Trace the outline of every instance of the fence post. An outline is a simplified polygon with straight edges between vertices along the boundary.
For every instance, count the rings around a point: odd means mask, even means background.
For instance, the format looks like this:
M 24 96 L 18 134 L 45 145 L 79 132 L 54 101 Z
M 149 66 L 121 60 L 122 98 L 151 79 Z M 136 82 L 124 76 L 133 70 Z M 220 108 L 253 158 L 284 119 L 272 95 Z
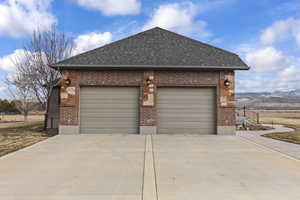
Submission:
M 246 106 L 243 107 L 244 113 L 244 117 L 246 117 Z
M 257 112 L 257 124 L 260 124 L 259 116 L 259 112 Z

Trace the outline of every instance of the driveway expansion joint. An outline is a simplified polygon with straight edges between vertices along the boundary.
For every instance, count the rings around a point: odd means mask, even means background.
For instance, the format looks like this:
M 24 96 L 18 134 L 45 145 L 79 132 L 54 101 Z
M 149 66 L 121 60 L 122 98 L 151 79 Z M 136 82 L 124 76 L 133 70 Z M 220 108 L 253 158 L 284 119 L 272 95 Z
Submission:
M 156 194 L 156 199 L 159 200 L 158 196 L 159 192 L 158 194 L 158 188 L 157 179 L 158 181 L 157 176 L 157 172 L 155 162 L 155 157 L 154 146 L 153 135 L 151 135 L 152 152 L 153 160 L 153 164 L 154 176 L 155 180 Z
M 153 148 L 152 137 L 151 135 L 147 135 L 146 138 L 145 156 L 144 163 L 144 178 L 143 183 L 142 200 L 158 200 L 157 193 L 156 175 L 155 168 L 154 159 Z

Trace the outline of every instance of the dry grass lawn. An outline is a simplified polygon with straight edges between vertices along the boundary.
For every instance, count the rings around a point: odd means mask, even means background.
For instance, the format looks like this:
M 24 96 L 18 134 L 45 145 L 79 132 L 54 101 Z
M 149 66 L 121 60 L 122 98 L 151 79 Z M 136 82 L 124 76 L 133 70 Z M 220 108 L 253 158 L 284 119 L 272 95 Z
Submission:
M 281 124 L 291 128 L 295 129 L 295 131 L 286 133 L 273 133 L 262 135 L 265 137 L 267 137 L 287 142 L 295 143 L 296 144 L 300 144 L 300 112 L 290 112 L 292 111 L 279 112 L 273 111 L 275 112 L 260 112 L 260 114 L 261 122 L 271 124 Z
M 42 130 L 43 125 L 42 122 L 32 122 L 34 123 L 22 124 L 17 124 L 5 126 L 0 127 L 0 157 L 4 155 L 15 151 L 31 145 L 41 141 L 47 139 L 48 137 Z
M 24 120 L 23 116 L 21 115 L 0 115 L 0 122 L 23 122 Z M 28 118 L 28 122 L 34 122 L 43 121 L 44 117 L 44 115 L 42 114 L 37 114 L 35 115 L 29 115 Z

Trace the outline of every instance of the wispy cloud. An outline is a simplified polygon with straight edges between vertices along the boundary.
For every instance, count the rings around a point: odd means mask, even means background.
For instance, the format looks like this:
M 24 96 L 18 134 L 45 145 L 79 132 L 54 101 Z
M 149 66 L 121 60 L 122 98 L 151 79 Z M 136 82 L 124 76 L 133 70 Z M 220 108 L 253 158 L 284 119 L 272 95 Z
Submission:
M 0 2 L 0 34 L 14 37 L 18 37 L 30 34 L 35 30 L 38 29 L 41 31 L 48 30 L 51 26 L 57 22 L 57 21 L 53 14 L 49 11 L 52 0 L 4 0 Z
M 74 43 L 75 43 L 74 52 L 73 54 L 75 55 L 92 49 L 97 48 L 106 44 L 110 43 L 112 40 L 112 34 L 109 32 L 100 33 L 98 32 L 90 32 L 90 33 L 79 35 L 79 36 L 75 38 Z
M 257 39 L 239 46 L 237 50 L 242 56 L 244 59 L 252 68 L 245 76 L 243 72 L 238 73 L 238 83 L 239 90 L 253 90 L 251 91 L 262 90 L 291 89 L 299 88 L 300 75 L 300 56 L 290 55 L 288 52 L 281 50 L 281 46 L 286 42 L 294 40 L 294 45 L 300 46 L 300 19 L 289 18 L 282 20 L 274 21 L 271 25 L 263 29 Z
M 300 47 L 300 19 L 291 18 L 287 18 L 289 19 L 275 21 L 271 26 L 265 29 L 261 35 L 260 39 L 263 45 L 264 44 L 269 45 L 273 45 L 280 42 L 283 42 L 289 39 L 293 39 Z
M 105 15 L 135 15 L 140 13 L 141 3 L 139 0 L 77 0 L 78 4 L 86 9 L 95 10 L 99 11 Z
M 1 57 L 0 58 L 0 69 L 5 70 L 3 71 L 9 72 L 11 73 L 15 71 L 16 63 L 17 62 L 22 62 L 23 59 L 25 59 L 25 51 L 22 49 L 16 49 L 14 52 L 8 55 Z
M 184 34 L 191 35 L 196 33 L 202 39 L 210 37 L 211 33 L 206 29 L 206 22 L 201 20 L 197 20 L 196 17 L 199 11 L 199 7 L 191 2 L 184 2 L 180 3 L 174 3 L 161 5 L 156 9 L 155 9 L 150 18 L 143 27 L 143 31 L 157 26 L 163 28 L 175 31 Z

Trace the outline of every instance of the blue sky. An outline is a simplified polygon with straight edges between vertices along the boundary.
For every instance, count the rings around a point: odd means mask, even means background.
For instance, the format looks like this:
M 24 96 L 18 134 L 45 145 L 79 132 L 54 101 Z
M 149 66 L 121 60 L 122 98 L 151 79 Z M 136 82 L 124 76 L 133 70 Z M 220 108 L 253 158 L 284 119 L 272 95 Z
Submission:
M 242 72 L 237 72 L 237 92 L 268 91 L 283 89 L 295 89 L 300 87 L 300 0 L 262 0 L 258 1 L 246 0 L 121 0 L 0 0 L 0 98 L 7 97 L 6 88 L 2 80 L 14 73 L 12 58 L 21 55 L 24 42 L 35 29 L 46 30 L 54 25 L 74 38 L 75 44 L 75 53 L 80 53 L 150 28 L 156 26 L 168 29 L 190 37 L 234 52 L 240 55 L 243 60 L 252 67 L 250 71 Z

